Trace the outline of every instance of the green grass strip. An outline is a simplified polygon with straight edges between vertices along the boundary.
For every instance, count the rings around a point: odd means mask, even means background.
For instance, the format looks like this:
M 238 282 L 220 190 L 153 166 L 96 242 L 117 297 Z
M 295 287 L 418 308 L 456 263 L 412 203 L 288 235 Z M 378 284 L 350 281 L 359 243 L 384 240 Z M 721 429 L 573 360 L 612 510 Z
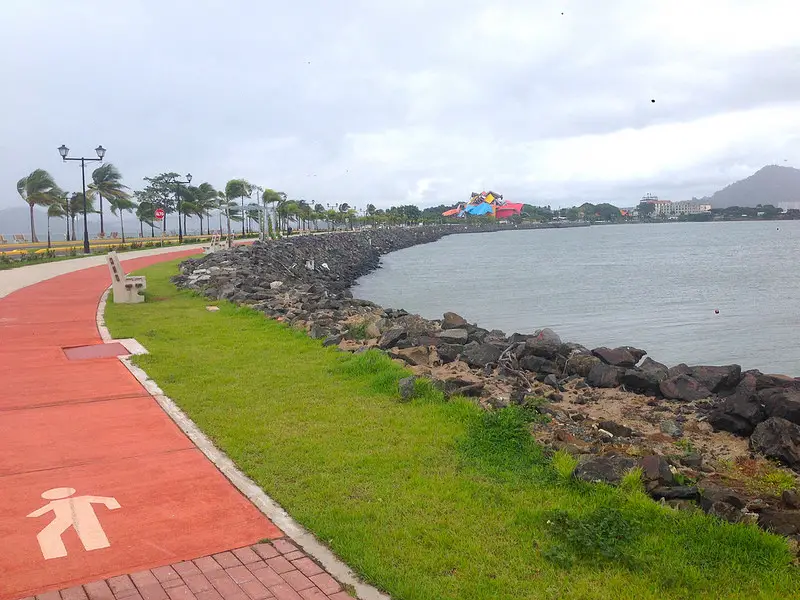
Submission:
M 570 472 L 569 457 L 558 456 L 554 464 L 529 436 L 526 411 L 513 409 L 487 414 L 465 399 L 446 402 L 427 382 L 418 382 L 418 398 L 407 404 L 397 401 L 397 380 L 408 373 L 379 353 L 343 354 L 257 313 L 220 301 L 220 312 L 207 312 L 208 301 L 169 284 L 177 263 L 165 263 L 141 271 L 148 277 L 147 304 L 107 306 L 106 319 L 114 338 L 136 337 L 151 352 L 135 360 L 243 471 L 369 582 L 389 592 L 395 600 L 580 598 L 584 599 L 797 598 L 800 580 L 785 541 L 750 526 L 725 524 L 700 513 L 677 512 L 654 503 L 641 492 L 634 473 L 622 489 L 576 483 L 562 474 Z

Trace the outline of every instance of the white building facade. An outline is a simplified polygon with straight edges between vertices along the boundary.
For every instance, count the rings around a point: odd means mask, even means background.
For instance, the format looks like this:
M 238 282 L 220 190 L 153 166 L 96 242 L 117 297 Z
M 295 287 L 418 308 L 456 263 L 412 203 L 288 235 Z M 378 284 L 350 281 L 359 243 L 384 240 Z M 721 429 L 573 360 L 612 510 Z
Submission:
M 667 200 L 661 200 L 656 196 L 647 193 L 641 200 L 642 204 L 646 203 L 655 206 L 651 216 L 658 218 L 663 218 L 678 217 L 682 215 L 686 215 L 699 214 L 709 212 L 712 208 L 710 204 L 693 201 L 682 201 L 674 202 Z

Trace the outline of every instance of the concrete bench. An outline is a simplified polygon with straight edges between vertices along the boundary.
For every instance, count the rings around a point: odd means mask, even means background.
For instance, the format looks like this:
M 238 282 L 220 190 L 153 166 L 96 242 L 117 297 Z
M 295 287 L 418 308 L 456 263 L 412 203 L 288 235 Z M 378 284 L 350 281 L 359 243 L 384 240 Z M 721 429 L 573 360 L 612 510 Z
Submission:
M 226 244 L 222 242 L 220 234 L 213 234 L 209 245 L 203 247 L 203 253 L 213 253 L 217 251 L 222 250 L 226 248 Z
M 24 234 L 13 234 L 13 239 L 15 243 L 25 243 L 26 239 Z
M 146 287 L 146 278 L 143 276 L 127 276 L 123 270 L 116 252 L 113 251 L 108 253 L 107 260 L 111 277 L 114 303 L 137 303 L 144 302 L 145 298 L 141 293 Z

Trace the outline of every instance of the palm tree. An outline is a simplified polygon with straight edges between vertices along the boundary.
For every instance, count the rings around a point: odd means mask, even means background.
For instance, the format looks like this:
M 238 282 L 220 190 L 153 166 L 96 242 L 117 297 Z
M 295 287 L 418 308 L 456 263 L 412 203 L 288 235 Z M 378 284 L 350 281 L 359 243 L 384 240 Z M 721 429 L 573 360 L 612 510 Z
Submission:
M 119 212 L 122 239 L 122 243 L 125 243 L 125 238 L 123 216 L 125 211 L 129 212 L 137 206 L 127 195 L 114 198 L 108 197 L 111 212 L 116 215 Z
M 225 189 L 225 194 L 229 202 L 234 198 L 240 198 L 242 212 L 244 215 L 244 196 L 250 196 L 252 189 L 252 185 L 244 179 L 234 179 L 227 182 Z M 242 221 L 242 234 L 245 235 L 245 218 Z
M 201 236 L 202 234 L 202 229 L 203 217 L 206 216 L 207 233 L 210 233 L 210 211 L 217 207 L 217 192 L 210 183 L 204 182 L 195 189 L 195 202 L 197 209 L 197 214 L 200 219 Z
M 35 232 L 34 215 L 34 208 L 36 205 L 47 206 L 57 201 L 63 193 L 58 187 L 51 176 L 46 170 L 40 169 L 36 169 L 27 176 L 20 179 L 17 183 L 17 191 L 24 201 L 29 204 L 31 240 L 32 243 L 39 242 Z
M 231 222 L 238 220 L 237 214 L 238 210 L 238 207 L 235 202 L 227 197 L 225 192 L 219 191 L 217 192 L 218 200 L 217 206 L 219 211 L 220 225 L 220 232 L 222 228 L 222 215 L 225 214 L 226 218 L 228 247 L 232 247 Z
M 84 205 L 84 196 L 82 192 L 77 192 L 72 194 L 68 201 L 67 208 L 68 217 L 71 221 L 72 225 L 72 240 L 76 241 L 76 217 L 82 213 Z M 93 206 L 93 199 L 87 196 L 86 203 L 86 213 L 96 213 Z
M 193 186 L 183 187 L 185 186 L 179 186 L 178 193 L 181 198 L 181 209 L 183 221 L 183 230 L 184 234 L 188 234 L 187 223 L 187 219 L 189 215 L 196 215 L 199 210 L 195 192 L 196 194 L 197 187 Z
M 145 223 L 150 226 L 151 232 L 151 237 L 155 237 L 154 231 L 155 211 L 157 207 L 153 201 L 151 196 L 146 190 L 134 191 L 134 195 L 138 202 L 135 213 L 140 223 L 140 237 L 144 237 L 143 228 Z
M 88 196 L 92 199 L 96 193 L 99 197 L 100 229 L 101 238 L 105 236 L 103 214 L 103 199 L 104 195 L 111 202 L 112 199 L 120 197 L 128 198 L 127 187 L 121 183 L 122 176 L 118 169 L 111 163 L 105 163 L 93 171 L 92 176 L 92 183 L 89 184 Z
M 66 226 L 65 239 L 67 241 L 71 240 L 70 233 L 70 225 L 71 221 L 70 214 L 70 197 L 68 192 L 63 192 L 62 196 L 59 198 L 58 202 L 62 205 L 64 212 L 64 218 Z
M 275 213 L 275 207 L 282 199 L 284 195 L 281 193 L 268 188 L 263 190 L 262 199 L 265 209 L 266 209 L 268 205 L 272 206 L 272 212 Z M 272 219 L 272 216 L 267 212 L 266 217 L 268 219 Z M 275 216 L 277 217 L 277 213 Z M 275 225 L 277 226 L 277 222 Z
M 56 201 L 49 205 L 47 211 L 47 246 L 49 250 L 51 246 L 50 218 L 62 218 L 67 215 L 66 206 L 66 202 L 64 198 L 59 197 Z

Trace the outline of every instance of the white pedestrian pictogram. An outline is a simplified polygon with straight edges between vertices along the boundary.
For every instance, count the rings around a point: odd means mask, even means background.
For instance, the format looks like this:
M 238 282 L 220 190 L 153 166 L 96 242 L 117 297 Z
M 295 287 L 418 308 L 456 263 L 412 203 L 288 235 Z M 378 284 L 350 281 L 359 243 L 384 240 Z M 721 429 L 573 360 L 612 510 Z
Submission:
M 70 527 L 74 528 L 85 549 L 89 551 L 109 547 L 110 544 L 96 515 L 92 504 L 104 504 L 108 509 L 113 510 L 121 508 L 119 502 L 114 497 L 90 496 L 71 497 L 77 491 L 73 488 L 66 487 L 49 489 L 40 495 L 43 499 L 51 500 L 48 504 L 27 515 L 27 517 L 39 517 L 52 511 L 56 517 L 36 536 L 45 560 L 67 556 L 67 551 L 61 537 Z

